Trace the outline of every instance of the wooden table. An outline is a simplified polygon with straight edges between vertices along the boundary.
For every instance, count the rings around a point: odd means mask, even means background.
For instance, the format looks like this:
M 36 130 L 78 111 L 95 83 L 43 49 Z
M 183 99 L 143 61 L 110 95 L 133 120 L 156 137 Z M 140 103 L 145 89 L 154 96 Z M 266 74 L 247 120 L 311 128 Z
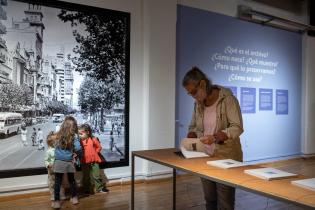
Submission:
M 177 149 L 173 148 L 169 148 L 167 149 L 145 150 L 132 152 L 131 183 L 131 210 L 134 210 L 135 174 L 135 157 L 138 157 L 147 160 L 169 167 L 173 169 L 173 210 L 176 210 L 176 170 L 181 170 L 199 177 L 237 188 L 263 195 L 269 197 L 298 205 L 308 209 L 315 209 L 315 192 L 291 184 L 292 179 L 293 180 L 308 178 L 299 174 L 299 177 L 268 181 L 244 173 L 243 171 L 246 169 L 260 168 L 262 166 L 256 165 L 252 165 L 228 169 L 222 169 L 205 164 L 209 160 L 215 160 L 215 158 L 205 157 L 207 158 L 198 158 L 186 159 L 176 154 Z

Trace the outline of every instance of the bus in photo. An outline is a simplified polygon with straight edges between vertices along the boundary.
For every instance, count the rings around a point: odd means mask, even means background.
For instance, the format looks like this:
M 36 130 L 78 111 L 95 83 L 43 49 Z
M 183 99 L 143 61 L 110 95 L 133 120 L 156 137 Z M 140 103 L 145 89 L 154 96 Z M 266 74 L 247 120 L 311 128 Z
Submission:
M 22 114 L 18 113 L 8 112 L 0 112 L 0 135 L 3 134 L 7 136 L 11 134 L 11 133 L 15 133 L 18 134 L 21 128 L 22 124 Z

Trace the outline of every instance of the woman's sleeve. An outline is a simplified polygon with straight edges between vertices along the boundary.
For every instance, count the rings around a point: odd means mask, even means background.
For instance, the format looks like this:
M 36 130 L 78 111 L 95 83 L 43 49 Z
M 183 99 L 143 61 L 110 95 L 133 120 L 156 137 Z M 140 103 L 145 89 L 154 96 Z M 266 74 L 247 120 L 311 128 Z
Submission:
M 226 98 L 226 112 L 229 126 L 226 128 L 226 132 L 229 138 L 236 138 L 240 136 L 243 132 L 243 124 L 241 112 L 239 104 L 237 100 L 234 96 L 231 96 Z
M 196 103 L 194 103 L 194 107 L 190 123 L 188 128 L 188 132 L 195 132 L 196 124 L 196 118 L 195 120 L 196 116 L 196 108 L 197 110 L 196 105 Z

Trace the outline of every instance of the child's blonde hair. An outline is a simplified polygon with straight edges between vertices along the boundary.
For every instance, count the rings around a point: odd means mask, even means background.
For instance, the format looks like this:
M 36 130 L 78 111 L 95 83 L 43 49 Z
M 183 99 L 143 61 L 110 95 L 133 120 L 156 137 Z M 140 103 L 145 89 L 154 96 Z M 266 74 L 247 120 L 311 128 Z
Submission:
M 54 147 L 55 143 L 55 142 L 57 139 L 57 134 L 54 132 L 52 131 L 48 134 L 47 139 L 47 145 L 50 147 Z

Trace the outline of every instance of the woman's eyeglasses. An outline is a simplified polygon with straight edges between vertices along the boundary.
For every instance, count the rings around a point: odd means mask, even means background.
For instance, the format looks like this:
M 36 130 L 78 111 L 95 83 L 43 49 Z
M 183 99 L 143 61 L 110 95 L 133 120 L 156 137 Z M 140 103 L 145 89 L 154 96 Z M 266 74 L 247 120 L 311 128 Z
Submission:
M 191 96 L 195 96 L 197 94 L 200 83 L 199 81 L 194 87 L 195 88 L 187 93 L 187 94 Z

